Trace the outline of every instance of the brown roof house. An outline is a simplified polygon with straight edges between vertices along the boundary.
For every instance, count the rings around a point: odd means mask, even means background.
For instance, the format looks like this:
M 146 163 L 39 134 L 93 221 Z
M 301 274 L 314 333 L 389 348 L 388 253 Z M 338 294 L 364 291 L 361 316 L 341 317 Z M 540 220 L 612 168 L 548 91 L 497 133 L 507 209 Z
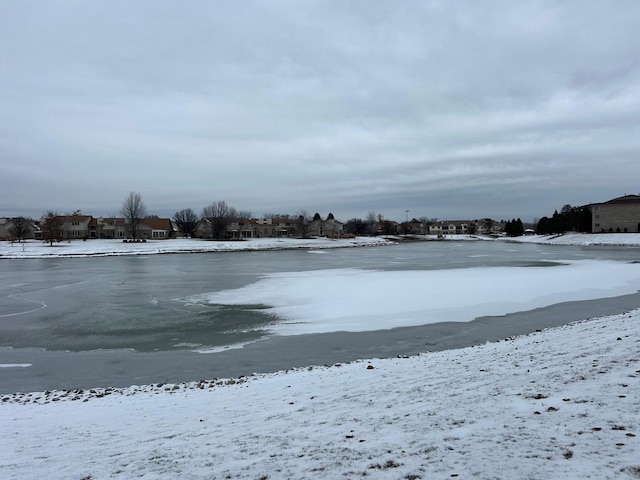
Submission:
M 176 230 L 174 228 L 170 219 L 168 218 L 150 217 L 143 219 L 141 228 L 142 238 L 153 239 L 164 239 L 175 238 L 176 234 Z

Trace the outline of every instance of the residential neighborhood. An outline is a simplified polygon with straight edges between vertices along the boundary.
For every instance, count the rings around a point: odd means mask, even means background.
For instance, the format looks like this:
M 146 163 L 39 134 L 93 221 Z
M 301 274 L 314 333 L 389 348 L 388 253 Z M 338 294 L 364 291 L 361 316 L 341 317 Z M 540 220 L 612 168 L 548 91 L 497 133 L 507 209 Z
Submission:
M 258 218 L 229 217 L 225 219 L 222 239 L 326 237 L 333 238 L 358 235 L 431 235 L 439 237 L 458 235 L 504 235 L 506 223 L 488 218 L 469 220 L 443 220 L 411 219 L 401 223 L 378 216 L 376 220 L 351 219 L 345 223 L 337 220 L 331 212 L 325 218 L 317 213 L 312 217 L 283 215 L 270 215 Z M 141 241 L 169 239 L 186 236 L 205 239 L 217 238 L 212 227 L 212 220 L 204 217 L 198 219 L 192 232 L 183 232 L 176 219 L 147 216 L 142 219 L 136 235 L 132 235 L 129 221 L 123 217 L 106 217 L 83 214 L 79 211 L 65 215 L 56 215 L 53 220 L 58 227 L 57 240 L 119 239 L 126 241 L 134 238 Z M 595 203 L 570 209 L 591 212 L 591 233 L 610 233 L 640 232 L 640 195 L 624 195 L 601 203 Z M 43 231 L 44 219 L 34 220 L 21 217 L 0 217 L 0 240 L 22 240 L 26 239 L 47 240 Z M 524 234 L 536 234 L 534 229 L 525 229 Z M 553 217 L 561 215 L 556 212 Z

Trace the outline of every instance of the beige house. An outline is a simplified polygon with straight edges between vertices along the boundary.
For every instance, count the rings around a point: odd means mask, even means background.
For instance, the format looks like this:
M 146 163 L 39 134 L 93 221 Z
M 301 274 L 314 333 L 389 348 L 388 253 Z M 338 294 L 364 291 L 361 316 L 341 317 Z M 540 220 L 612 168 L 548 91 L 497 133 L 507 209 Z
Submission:
M 640 195 L 625 195 L 602 203 L 590 204 L 592 215 L 592 233 L 615 232 L 640 232 Z
M 254 237 L 263 238 L 269 237 L 273 238 L 278 237 L 292 237 L 296 236 L 297 226 L 297 219 L 288 217 L 269 217 L 271 218 L 256 219 L 252 219 L 254 232 Z
M 466 234 L 470 233 L 470 228 L 473 222 L 466 220 L 457 220 L 453 221 L 445 221 L 435 224 L 429 225 L 429 234 L 434 235 L 453 235 Z
M 100 217 L 96 218 L 93 218 L 89 225 L 89 238 L 104 239 L 125 239 L 127 235 L 126 227 L 124 218 L 110 217 Z
M 226 227 L 225 238 L 237 239 L 256 238 L 285 238 L 297 236 L 299 225 L 299 219 L 282 216 L 280 217 L 271 217 L 258 219 L 254 218 L 235 218 L 230 220 Z M 209 238 L 211 235 L 211 226 L 207 219 L 202 219 L 196 229 L 195 236 L 201 238 Z
M 66 216 L 57 216 L 63 227 L 63 239 L 124 239 L 128 238 L 128 227 L 125 219 L 116 217 L 101 217 L 95 218 L 89 215 L 68 215 Z M 144 219 L 141 229 L 141 238 L 154 239 L 162 239 L 173 238 L 176 234 L 169 218 L 165 218 L 149 217 Z
M 334 218 L 333 214 L 329 213 L 326 219 L 322 219 L 319 214 L 316 213 L 313 218 L 308 224 L 307 231 L 309 236 L 326 237 L 334 238 L 342 236 L 344 231 L 344 224 Z
M 89 238 L 89 226 L 93 217 L 89 215 L 61 215 L 57 217 L 62 226 L 63 236 L 64 239 L 85 239 Z

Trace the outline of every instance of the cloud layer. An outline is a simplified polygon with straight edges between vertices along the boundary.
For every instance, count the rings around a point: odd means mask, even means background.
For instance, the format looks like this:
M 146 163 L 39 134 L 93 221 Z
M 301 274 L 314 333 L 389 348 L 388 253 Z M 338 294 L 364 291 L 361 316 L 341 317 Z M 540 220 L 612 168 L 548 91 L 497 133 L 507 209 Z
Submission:
M 217 199 L 259 215 L 265 212 L 331 211 L 343 219 L 373 211 L 400 220 L 406 215 L 446 218 L 531 218 L 549 214 L 566 203 L 585 204 L 640 191 L 640 43 L 637 39 L 640 5 L 636 2 L 447 2 L 248 2 L 225 4 L 198 1 L 185 4 L 151 0 L 136 2 L 51 1 L 37 7 L 23 1 L 0 4 L 0 177 L 0 215 L 39 214 L 48 209 L 104 214 L 116 213 L 129 190 L 140 192 L 151 212 L 167 216 L 186 206 L 197 210 Z

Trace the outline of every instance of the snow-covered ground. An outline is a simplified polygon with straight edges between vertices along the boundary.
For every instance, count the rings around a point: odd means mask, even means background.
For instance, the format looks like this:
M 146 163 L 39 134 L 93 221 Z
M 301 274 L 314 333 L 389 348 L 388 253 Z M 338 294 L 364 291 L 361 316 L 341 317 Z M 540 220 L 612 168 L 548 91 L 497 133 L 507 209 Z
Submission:
M 504 237 L 500 240 L 524 243 L 532 243 L 556 245 L 567 245 L 588 246 L 592 245 L 627 246 L 640 246 L 640 233 L 615 233 L 593 234 L 567 233 L 560 235 L 537 235 L 516 237 L 512 238 Z
M 239 241 L 225 241 L 217 242 L 195 239 L 150 240 L 143 243 L 125 243 L 119 240 L 81 240 L 63 241 L 52 246 L 45 242 L 35 241 L 28 241 L 21 243 L 5 241 L 0 241 L 0 258 L 34 258 L 163 254 L 170 253 L 187 253 L 295 249 L 305 248 L 310 249 L 337 248 L 367 246 L 381 246 L 409 240 L 466 241 L 505 241 L 561 245 L 591 245 L 640 246 L 640 234 L 628 233 L 612 233 L 610 234 L 572 234 L 540 236 L 536 235 L 511 238 L 502 237 L 497 239 L 491 237 L 472 235 L 448 235 L 443 238 L 431 235 L 420 236 L 360 237 L 344 239 L 313 238 L 309 239 L 276 238 L 250 239 Z
M 23 243 L 0 241 L 0 258 L 35 258 L 132 255 L 166 254 L 171 253 L 193 253 L 216 252 L 311 248 L 315 249 L 389 245 L 393 243 L 380 237 L 357 237 L 346 239 L 312 238 L 308 239 L 278 238 L 249 239 L 241 241 L 211 241 L 196 239 L 184 239 L 150 240 L 143 243 L 125 243 L 120 240 L 109 240 L 99 239 L 83 241 L 79 240 L 63 241 L 50 246 L 48 242 L 28 241 Z
M 47 478 L 92 479 L 115 478 L 299 479 L 333 478 L 418 479 L 445 478 L 639 478 L 640 469 L 640 310 L 626 314 L 594 319 L 482 346 L 424 354 L 416 357 L 379 360 L 196 383 L 4 396 L 0 405 L 0 475 L 1 479 Z

